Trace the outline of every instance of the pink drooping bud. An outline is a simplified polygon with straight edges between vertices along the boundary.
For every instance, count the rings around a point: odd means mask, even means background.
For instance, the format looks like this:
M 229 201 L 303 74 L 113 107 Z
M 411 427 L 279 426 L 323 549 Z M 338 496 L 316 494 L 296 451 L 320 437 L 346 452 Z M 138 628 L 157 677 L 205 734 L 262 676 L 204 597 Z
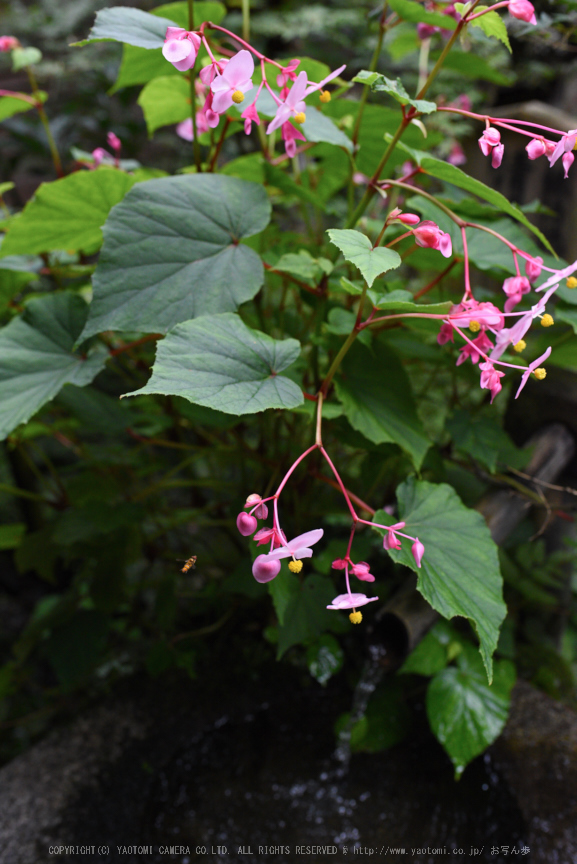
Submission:
M 375 581 L 375 577 L 370 573 L 370 565 L 366 562 L 360 562 L 356 564 L 352 564 L 351 569 L 352 574 L 356 576 L 359 580 L 364 581 L 371 582 Z
M 540 255 L 532 259 L 526 259 L 525 264 L 525 271 L 530 283 L 533 284 L 539 277 L 542 271 L 543 259 Z
M 344 559 L 335 559 L 332 563 L 331 567 L 334 569 L 340 570 L 344 569 L 347 565 L 347 561 Z
M 514 307 L 519 303 L 523 295 L 531 291 L 531 287 L 528 277 L 519 276 L 514 277 L 510 277 L 504 281 L 502 288 L 508 298 L 505 304 L 505 312 L 511 312 Z
M 254 506 L 261 502 L 262 496 L 257 493 L 251 493 L 247 498 L 245 502 L 244 508 L 249 509 Z
M 479 145 L 483 155 L 487 156 L 491 154 L 493 148 L 499 145 L 501 136 L 499 130 L 493 127 L 489 127 L 484 130 L 482 135 L 478 140 Z
M 269 559 L 267 555 L 261 554 L 254 561 L 252 569 L 253 575 L 257 582 L 261 583 L 265 583 L 270 581 L 276 577 L 280 571 L 281 567 L 281 561 L 279 560 Z
M 574 156 L 573 152 L 566 152 L 562 158 L 562 162 L 564 170 L 564 178 L 568 180 L 568 173 L 570 168 L 573 163 L 575 157 Z
M 112 132 L 107 132 L 107 141 L 109 146 L 118 154 L 121 149 L 121 142 L 117 135 Z
M 258 526 L 257 519 L 253 516 L 244 512 L 238 514 L 236 522 L 238 530 L 244 536 L 250 536 L 255 532 Z
M 19 41 L 16 37 L 10 36 L 2 36 L 0 39 L 0 52 L 7 52 L 12 50 L 20 45 Z
M 285 151 L 290 158 L 294 157 L 296 153 L 296 141 L 299 140 L 306 141 L 305 136 L 290 122 L 288 121 L 283 123 L 281 129 L 281 135 L 285 145 Z
M 425 547 L 417 538 L 411 547 L 411 551 L 417 566 L 419 569 L 421 566 L 421 562 L 425 551 Z
M 455 364 L 459 366 L 469 358 L 473 364 L 477 363 L 483 355 L 495 347 L 484 330 L 477 338 L 465 344 L 460 350 L 460 355 Z
M 443 256 L 447 258 L 452 256 L 452 244 L 450 234 L 443 232 L 432 220 L 425 220 L 417 227 L 413 231 L 416 244 L 421 247 L 434 249 L 440 251 Z
M 178 71 L 189 71 L 194 65 L 201 40 L 197 34 L 177 27 L 168 27 L 166 32 L 165 41 L 162 50 L 163 55 Z
M 439 345 L 443 345 L 450 341 L 450 342 L 454 342 L 454 329 L 451 325 L 447 323 L 443 323 L 439 332 L 437 336 L 437 341 Z
M 297 77 L 295 70 L 300 64 L 300 60 L 295 58 L 289 61 L 289 62 L 280 72 L 277 76 L 277 85 L 281 88 L 286 87 L 288 81 L 295 81 Z
M 509 14 L 518 19 L 534 25 L 537 23 L 535 14 L 535 10 L 532 4 L 529 0 L 511 0 L 508 7 Z
M 383 540 L 383 548 L 387 550 L 399 550 L 402 546 L 401 541 L 394 532 L 390 530 L 385 533 Z
M 249 135 L 251 131 L 252 126 L 252 122 L 254 122 L 258 125 L 260 125 L 260 118 L 257 111 L 254 103 L 250 104 L 241 115 L 241 117 L 244 121 L 244 128 L 245 134 Z
M 540 157 L 546 153 L 547 149 L 544 139 L 540 138 L 541 139 L 535 138 L 530 141 L 525 148 L 527 153 L 530 160 L 534 160 Z
M 407 225 L 415 225 L 420 222 L 420 218 L 418 215 L 409 213 L 402 213 L 396 217 L 398 220 Z
M 492 153 L 491 159 L 491 163 L 492 167 L 496 169 L 501 165 L 504 153 L 504 145 L 501 143 L 494 147 Z

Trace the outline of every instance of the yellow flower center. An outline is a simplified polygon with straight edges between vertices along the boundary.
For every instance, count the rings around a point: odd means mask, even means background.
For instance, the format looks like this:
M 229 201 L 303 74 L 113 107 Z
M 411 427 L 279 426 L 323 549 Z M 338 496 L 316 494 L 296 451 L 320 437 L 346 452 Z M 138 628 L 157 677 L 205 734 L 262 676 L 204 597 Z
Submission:
M 298 112 L 297 114 L 296 112 L 294 119 L 297 124 L 301 125 L 305 122 L 306 118 L 306 116 L 304 112 Z
M 243 102 L 244 100 L 244 94 L 239 90 L 235 90 L 232 95 L 232 99 L 234 103 L 239 104 Z
M 523 351 L 526 347 L 526 343 L 522 338 L 520 341 L 516 343 L 513 347 L 515 351 L 519 353 Z
M 291 560 L 288 565 L 290 572 L 297 574 L 301 572 L 303 568 L 303 562 L 300 560 Z
M 566 283 L 567 288 L 572 289 L 577 288 L 577 278 L 576 278 L 572 276 L 567 278 Z
M 554 324 L 554 320 L 552 316 L 547 313 L 542 316 L 541 321 L 541 326 L 545 327 L 549 327 L 553 325 Z
M 481 327 L 480 323 L 476 320 L 472 320 L 469 325 L 469 328 L 471 332 L 475 333 L 480 331 Z
M 350 622 L 354 624 L 358 624 L 362 622 L 362 615 L 360 611 L 354 610 L 354 611 L 350 613 L 349 618 Z
M 541 367 L 536 369 L 535 369 L 533 374 L 537 380 L 542 380 L 546 378 L 546 369 Z
M 320 92 L 319 98 L 322 104 L 323 103 L 329 103 L 331 100 L 331 96 L 330 92 L 325 90 Z

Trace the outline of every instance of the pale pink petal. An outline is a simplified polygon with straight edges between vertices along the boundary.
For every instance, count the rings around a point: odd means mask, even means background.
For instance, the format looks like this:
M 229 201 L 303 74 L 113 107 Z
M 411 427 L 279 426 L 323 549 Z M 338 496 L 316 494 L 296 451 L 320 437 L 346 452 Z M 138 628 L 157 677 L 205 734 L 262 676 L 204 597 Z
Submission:
M 251 53 L 246 50 L 241 50 L 229 60 L 223 74 L 230 86 L 234 89 L 241 89 L 240 85 L 248 81 L 252 76 L 254 72 L 254 61 Z
M 192 45 L 187 39 L 172 39 L 164 43 L 162 50 L 162 54 L 169 62 L 174 63 L 188 58 L 191 51 L 195 51 Z
M 335 610 L 350 609 L 362 606 L 379 599 L 375 597 L 368 598 L 366 595 L 358 593 L 350 593 L 348 594 L 339 595 L 325 608 Z

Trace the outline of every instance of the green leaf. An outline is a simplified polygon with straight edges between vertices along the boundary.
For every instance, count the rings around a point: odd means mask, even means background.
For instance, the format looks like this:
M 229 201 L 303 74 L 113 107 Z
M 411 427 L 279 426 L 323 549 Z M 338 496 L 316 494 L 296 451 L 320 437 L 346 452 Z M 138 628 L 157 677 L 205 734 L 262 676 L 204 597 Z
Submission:
M 281 658 L 286 651 L 295 644 L 306 644 L 317 640 L 321 633 L 329 629 L 334 622 L 332 614 L 326 607 L 333 600 L 335 588 L 332 580 L 317 574 L 313 574 L 306 577 L 303 581 L 298 583 L 298 590 L 292 594 L 285 610 L 283 624 L 279 628 L 279 640 L 277 650 L 277 659 Z
M 514 73 L 508 70 L 501 70 L 496 68 L 476 52 L 455 51 L 454 47 L 445 58 L 443 62 L 443 69 L 451 70 L 476 81 L 484 80 L 504 86 L 510 85 L 514 79 Z M 431 59 L 436 60 L 441 53 L 435 53 Z
M 18 71 L 26 67 L 38 64 L 42 59 L 42 54 L 40 50 L 34 47 L 17 47 L 12 50 L 12 72 Z
M 451 16 L 429 11 L 421 4 L 412 0 L 389 0 L 388 6 L 400 16 L 403 20 L 415 23 L 421 22 L 440 27 L 444 29 L 452 30 L 456 29 L 457 23 Z
M 288 273 L 304 281 L 315 282 L 320 280 L 323 275 L 328 275 L 332 269 L 332 262 L 325 258 L 315 259 L 306 249 L 301 249 L 296 253 L 287 253 L 281 256 L 274 266 L 275 271 Z
M 496 11 L 491 11 L 469 22 L 468 26 L 479 27 L 487 36 L 496 38 L 503 43 L 511 54 L 512 51 L 504 21 Z M 456 3 L 454 8 L 462 15 L 466 4 Z M 476 15 L 489 7 L 480 5 L 476 7 L 474 11 Z
M 415 467 L 419 468 L 430 445 L 417 414 L 408 378 L 397 356 L 383 342 L 376 342 L 372 351 L 355 343 L 344 358 L 339 376 L 335 380 L 337 396 L 344 406 L 346 416 L 351 426 L 375 444 L 395 443 L 411 456 Z
M 392 80 L 379 73 L 363 70 L 351 80 L 356 83 L 368 84 L 374 92 L 384 92 L 392 96 L 396 101 L 402 105 L 410 104 L 422 113 L 428 114 L 437 111 L 437 106 L 435 102 L 424 100 L 412 99 L 406 91 L 403 84 L 399 78 Z
M 330 678 L 334 676 L 342 668 L 344 660 L 344 653 L 336 639 L 331 634 L 323 634 L 317 642 L 310 646 L 307 652 L 307 664 L 311 675 L 323 686 L 327 684 Z
M 159 393 L 182 396 L 192 402 L 231 414 L 238 415 L 257 412 L 272 408 L 292 408 L 303 403 L 301 389 L 291 380 L 279 374 L 296 360 L 300 353 L 300 344 L 294 339 L 278 341 L 261 332 L 248 328 L 236 314 L 226 313 L 221 315 L 209 315 L 177 325 L 157 347 L 157 356 L 149 382 L 140 390 L 126 395 L 134 396 L 143 393 Z
M 161 48 L 164 42 L 167 26 L 178 26 L 174 21 L 153 15 L 136 8 L 128 7 L 112 7 L 103 9 L 97 12 L 95 22 L 87 38 L 71 45 L 75 47 L 80 47 L 95 41 L 114 41 L 121 42 L 147 49 Z
M 402 550 L 389 552 L 394 561 L 403 564 L 417 573 L 418 581 L 417 588 L 434 609 L 446 618 L 461 616 L 468 618 L 474 625 L 480 641 L 480 649 L 490 682 L 492 678 L 492 656 L 497 644 L 500 626 L 506 614 L 506 608 L 502 598 L 502 581 L 496 548 L 484 519 L 479 513 L 464 506 L 451 486 L 444 484 L 434 484 L 410 478 L 398 487 L 399 518 L 407 523 L 406 533 L 419 537 L 425 548 L 421 569 L 417 567 L 410 550 L 410 541 L 403 541 Z M 394 524 L 382 509 L 375 514 L 373 521 L 383 524 Z
M 183 75 L 163 57 L 161 48 L 147 49 L 125 44 L 123 48 L 121 65 L 116 82 L 109 92 L 114 93 L 122 87 L 145 83 L 158 76 L 168 75 L 181 76 Z M 226 13 L 224 5 L 219 2 L 194 2 L 194 20 L 196 29 L 203 21 L 210 21 L 215 24 L 220 24 Z M 177 2 L 163 5 L 151 10 L 152 15 L 169 18 L 184 29 L 188 29 L 188 2 Z M 207 55 L 202 48 L 197 58 L 197 64 L 202 64 L 202 57 Z
M 340 249 L 346 260 L 354 264 L 361 272 L 370 288 L 377 277 L 383 273 L 400 266 L 402 260 L 396 251 L 382 247 L 374 248 L 369 239 L 359 231 L 348 229 L 329 229 L 327 232 L 331 241 Z
M 26 532 L 26 525 L 23 523 L 11 523 L 11 524 L 0 525 L 0 550 L 16 549 L 20 546 Z
M 258 254 L 238 241 L 263 231 L 270 218 L 271 208 L 263 186 L 231 177 L 203 174 L 163 178 L 136 185 L 121 204 L 114 208 L 104 228 L 104 244 L 93 280 L 94 295 L 84 337 L 106 330 L 165 332 L 176 324 L 196 316 L 236 310 L 239 305 L 255 296 L 263 283 L 264 275 L 262 263 Z
M 448 664 L 461 650 L 461 639 L 453 628 L 445 620 L 439 620 L 432 629 L 417 645 L 399 670 L 399 674 L 417 674 L 430 677 L 445 668 Z
M 163 126 L 179 123 L 190 116 L 190 83 L 182 76 L 165 75 L 152 79 L 142 90 L 137 101 L 143 112 L 149 137 L 152 137 L 155 130 Z
M 480 658 L 471 646 L 465 644 L 464 651 L 457 657 L 457 667 L 449 667 L 438 673 L 429 684 L 426 703 L 429 721 L 433 732 L 448 754 L 454 764 L 457 778 L 469 762 L 482 752 L 499 736 L 506 722 L 510 705 L 510 695 L 515 679 L 515 669 L 512 663 L 506 660 L 496 662 L 493 685 L 488 686 Z
M 432 176 L 463 189 L 476 195 L 494 205 L 503 212 L 511 216 L 531 230 L 554 256 L 555 253 L 549 242 L 539 229 L 532 225 L 523 212 L 515 205 L 509 202 L 507 198 L 497 191 L 487 186 L 482 182 L 471 177 L 456 166 L 430 156 L 426 156 L 419 161 L 421 169 Z
M 508 435 L 498 424 L 494 416 L 479 415 L 473 416 L 468 411 L 456 410 L 451 418 L 447 421 L 446 428 L 451 435 L 457 449 L 471 456 L 494 473 L 499 459 L 505 457 L 508 452 L 515 451 L 514 445 Z
M 34 109 L 35 105 L 26 100 L 19 98 L 8 96 L 0 97 L 0 121 L 7 119 L 17 113 L 25 112 Z M 44 91 L 38 91 L 34 98 L 39 98 L 41 102 L 45 102 L 49 95 Z
M 298 593 L 300 584 L 298 578 L 289 572 L 283 569 L 267 586 L 268 592 L 272 598 L 279 625 L 282 626 L 284 622 L 284 618 L 287 607 L 292 597 Z
M 94 349 L 86 357 L 72 353 L 73 346 L 84 324 L 88 307 L 81 297 L 67 293 L 57 293 L 34 299 L 28 303 L 23 317 L 14 319 L 0 331 L 0 439 L 6 438 L 19 424 L 28 420 L 68 382 L 83 386 L 91 382 L 104 365 L 107 355 L 103 348 Z
M 102 654 L 106 641 L 109 619 L 103 612 L 82 609 L 77 611 L 72 619 L 53 631 L 46 643 L 45 648 L 51 664 L 64 690 L 69 691 L 82 682 L 88 675 Z
M 11 225 L 0 251 L 0 258 L 10 255 L 40 253 L 56 249 L 93 251 L 102 241 L 101 227 L 105 222 L 111 208 L 120 201 L 134 184 L 134 179 L 119 170 L 101 167 L 93 171 L 78 171 L 54 182 L 41 184 L 33 199 L 27 203 L 22 213 Z

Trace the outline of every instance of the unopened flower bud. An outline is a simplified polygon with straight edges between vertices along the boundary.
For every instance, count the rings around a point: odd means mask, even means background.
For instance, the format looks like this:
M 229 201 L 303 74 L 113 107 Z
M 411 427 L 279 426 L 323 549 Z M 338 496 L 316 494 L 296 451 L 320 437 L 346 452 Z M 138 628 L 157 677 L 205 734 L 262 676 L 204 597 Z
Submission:
M 541 326 L 545 327 L 549 327 L 553 325 L 554 321 L 553 317 L 550 314 L 546 313 L 541 317 Z
M 352 624 L 358 624 L 362 622 L 362 613 L 359 611 L 354 610 L 356 611 L 351 612 L 349 616 L 349 620 L 350 620 Z
M 336 569 L 340 570 L 345 569 L 347 561 L 343 559 L 335 559 L 332 563 L 331 567 L 333 568 L 331 569 Z
M 542 256 L 538 256 L 532 259 L 527 259 L 525 262 L 525 271 L 528 278 L 531 283 L 534 283 L 541 273 L 543 262 Z
M 252 569 L 253 575 L 257 582 L 261 583 L 265 583 L 270 581 L 276 577 L 280 571 L 281 567 L 281 562 L 278 560 L 272 560 L 267 558 L 267 555 L 261 554 L 254 561 Z
M 526 347 L 526 342 L 522 339 L 521 338 L 513 347 L 513 348 L 517 353 L 521 353 Z
M 244 505 L 245 509 L 252 507 L 259 503 L 263 498 L 257 493 L 253 493 L 248 496 Z
M 529 0 L 511 0 L 508 7 L 509 13 L 514 17 L 527 23 L 536 24 L 535 10 L 532 4 Z
M 238 530 L 244 536 L 250 536 L 255 532 L 258 526 L 257 523 L 257 519 L 253 516 L 244 512 L 238 514 L 236 522 Z
M 537 380 L 542 380 L 546 378 L 546 369 L 542 367 L 538 367 L 540 368 L 535 369 L 533 374 Z
M 501 165 L 504 153 L 504 144 L 499 144 L 495 146 L 492 152 L 491 164 L 493 168 L 497 169 Z
M 413 555 L 415 561 L 418 568 L 420 568 L 423 555 L 424 555 L 425 549 L 424 545 L 417 538 L 411 547 L 411 551 Z
M 572 152 L 565 152 L 562 158 L 562 162 L 564 170 L 564 178 L 568 180 L 568 173 L 570 168 L 573 163 L 575 157 Z
M 321 91 L 319 95 L 320 102 L 325 104 L 330 102 L 331 100 L 331 96 L 330 92 L 325 90 L 326 91 Z
M 530 141 L 525 148 L 527 153 L 530 160 L 534 160 L 540 157 L 546 153 L 546 145 L 544 140 L 536 138 Z
M 409 213 L 402 213 L 396 217 L 396 218 L 403 223 L 409 225 L 415 225 L 420 221 L 420 217 L 418 215 Z

